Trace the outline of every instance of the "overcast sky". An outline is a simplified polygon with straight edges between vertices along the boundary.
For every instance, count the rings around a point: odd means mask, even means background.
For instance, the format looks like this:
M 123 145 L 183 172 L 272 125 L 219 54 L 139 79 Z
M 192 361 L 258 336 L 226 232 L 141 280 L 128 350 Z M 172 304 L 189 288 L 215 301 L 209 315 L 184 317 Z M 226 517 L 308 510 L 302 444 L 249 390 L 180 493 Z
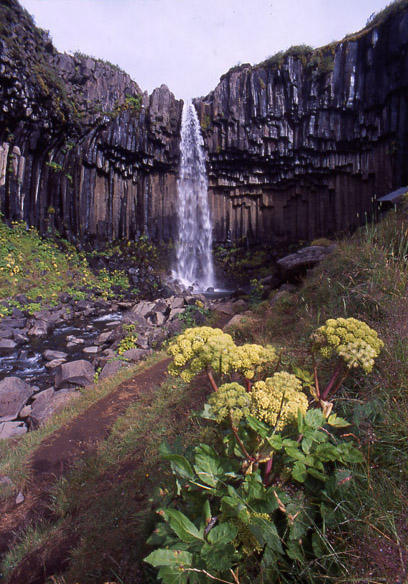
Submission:
M 110 61 L 128 72 L 141 88 L 150 92 L 164 82 L 179 99 L 205 95 L 216 86 L 222 74 L 239 63 L 258 63 L 280 50 L 285 50 L 291 45 L 303 43 L 318 47 L 363 28 L 370 14 L 381 10 L 390 0 L 20 0 L 22 5 L 33 15 L 37 26 L 49 30 L 55 46 L 61 52 L 80 52 Z

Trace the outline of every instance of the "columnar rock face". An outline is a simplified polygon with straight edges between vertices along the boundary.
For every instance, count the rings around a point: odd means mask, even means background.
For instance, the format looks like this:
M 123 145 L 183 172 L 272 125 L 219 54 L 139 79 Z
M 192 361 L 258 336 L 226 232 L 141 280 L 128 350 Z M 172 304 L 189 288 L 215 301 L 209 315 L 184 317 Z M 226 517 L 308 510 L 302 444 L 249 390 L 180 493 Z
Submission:
M 69 238 L 106 240 L 125 237 L 133 238 L 144 233 L 156 239 L 174 237 L 175 217 L 176 179 L 179 157 L 179 137 L 182 105 L 164 85 L 154 91 L 151 96 L 142 93 L 138 86 L 127 74 L 110 64 L 80 55 L 71 56 L 57 53 L 47 35 L 35 28 L 31 19 L 15 0 L 5 0 L 0 8 L 2 24 L 0 32 L 0 189 L 1 212 L 11 220 L 23 220 L 43 231 L 55 228 Z
M 266 242 L 278 245 L 325 235 L 354 227 L 371 214 L 374 198 L 408 182 L 408 10 L 401 9 L 358 34 L 318 50 L 298 49 L 256 66 L 244 65 L 226 73 L 215 90 L 206 97 L 195 100 L 208 153 L 209 193 L 215 240 Z M 43 231 L 56 229 L 70 239 L 88 241 L 136 237 L 144 233 L 153 239 L 167 239 L 176 237 L 176 196 L 182 102 L 177 101 L 165 85 L 155 90 L 151 96 L 142 93 L 138 85 L 117 67 L 82 55 L 59 55 L 46 34 L 35 27 L 31 18 L 16 0 L 3 0 L 0 7 L 0 208 L 8 220 L 23 220 Z
M 399 12 L 387 20 L 339 43 L 314 51 L 299 47 L 292 55 L 281 56 L 254 67 L 243 65 L 225 74 L 216 89 L 206 97 L 195 101 L 208 151 L 210 195 L 216 240 L 248 238 L 252 242 L 286 243 L 290 241 L 305 240 L 347 229 L 361 223 L 373 208 L 372 199 L 408 182 L 408 10 Z

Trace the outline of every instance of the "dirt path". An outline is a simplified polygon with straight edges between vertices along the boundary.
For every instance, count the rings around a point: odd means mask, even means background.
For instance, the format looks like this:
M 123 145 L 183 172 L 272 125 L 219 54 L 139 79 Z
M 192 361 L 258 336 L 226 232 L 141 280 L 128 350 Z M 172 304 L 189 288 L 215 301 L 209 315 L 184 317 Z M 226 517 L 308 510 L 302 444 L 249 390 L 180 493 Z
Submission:
M 150 392 L 163 381 L 170 359 L 165 359 L 119 385 L 115 390 L 92 405 L 85 411 L 44 440 L 34 453 L 31 461 L 30 478 L 23 503 L 17 506 L 14 499 L 0 504 L 0 551 L 1 555 L 10 547 L 20 531 L 33 520 L 37 520 L 49 516 L 49 497 L 50 489 L 58 478 L 67 472 L 76 460 L 95 449 L 98 444 L 107 437 L 114 422 L 137 398 L 139 394 Z

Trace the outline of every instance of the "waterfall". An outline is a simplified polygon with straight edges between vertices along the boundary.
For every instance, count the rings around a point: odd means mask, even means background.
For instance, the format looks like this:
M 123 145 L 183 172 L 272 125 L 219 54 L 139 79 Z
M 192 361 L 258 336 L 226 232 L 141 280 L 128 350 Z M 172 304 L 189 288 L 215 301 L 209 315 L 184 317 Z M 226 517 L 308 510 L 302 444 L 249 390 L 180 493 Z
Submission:
M 181 134 L 181 157 L 178 182 L 178 199 L 177 206 L 178 228 L 178 241 L 176 247 L 176 265 L 173 275 L 185 288 L 192 286 L 195 291 L 204 291 L 210 287 L 214 287 L 214 272 L 212 254 L 212 229 L 208 201 L 208 185 L 205 161 L 205 155 L 199 121 L 195 108 L 192 103 L 185 103 L 183 107 Z

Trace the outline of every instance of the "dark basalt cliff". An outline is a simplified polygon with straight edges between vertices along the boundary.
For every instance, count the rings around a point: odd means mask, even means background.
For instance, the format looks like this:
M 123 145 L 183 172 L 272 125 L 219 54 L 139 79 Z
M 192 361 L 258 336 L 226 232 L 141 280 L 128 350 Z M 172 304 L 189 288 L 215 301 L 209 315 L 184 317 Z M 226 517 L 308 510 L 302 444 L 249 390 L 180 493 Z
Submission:
M 80 55 L 71 56 L 57 53 L 47 35 L 35 27 L 31 18 L 15 0 L 4 0 L 1 7 L 0 55 L 0 196 L 2 213 L 10 220 L 22 219 L 44 231 L 52 225 L 69 238 L 77 237 L 82 241 L 97 239 L 133 238 L 144 233 L 156 239 L 174 237 L 176 181 L 179 156 L 179 139 L 182 105 L 164 85 L 154 91 L 151 96 L 142 93 L 138 86 L 127 74 L 110 64 Z
M 252 242 L 268 242 L 278 245 L 301 239 L 306 240 L 356 226 L 372 210 L 374 198 L 408 182 L 408 10 L 405 1 L 385 19 L 342 41 L 315 51 L 299 48 L 255 66 L 244 65 L 225 74 L 216 89 L 206 97 L 195 100 L 208 153 L 209 194 L 216 241 L 246 238 Z M 176 192 L 182 101 L 177 101 L 165 85 L 147 96 L 126 73 L 107 63 L 80 55 L 57 54 L 47 34 L 35 27 L 31 18 L 16 0 L 3 0 L 0 11 L 0 209 L 8 220 L 22 219 L 44 231 L 54 226 L 66 237 L 87 241 L 138 237 L 142 232 L 155 239 L 176 237 Z
M 208 151 L 210 195 L 216 240 L 225 240 L 229 232 L 234 240 L 246 236 L 252 241 L 277 243 L 312 238 L 350 228 L 364 220 L 365 213 L 370 214 L 373 207 L 372 199 L 408 183 L 408 9 L 396 12 L 383 22 L 345 40 L 312 52 L 306 48 L 294 50 L 295 56 L 281 56 L 254 67 L 244 65 L 225 74 L 216 89 L 207 97 L 196 101 Z

